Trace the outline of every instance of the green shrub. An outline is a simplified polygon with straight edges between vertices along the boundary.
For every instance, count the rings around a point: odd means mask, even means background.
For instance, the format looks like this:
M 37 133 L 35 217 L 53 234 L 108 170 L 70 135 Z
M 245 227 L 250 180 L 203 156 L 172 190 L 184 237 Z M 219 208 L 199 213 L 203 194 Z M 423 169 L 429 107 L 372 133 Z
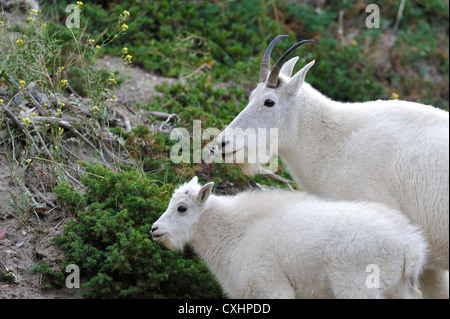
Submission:
M 166 209 L 174 184 L 163 184 L 148 177 L 140 175 L 135 171 L 116 173 L 103 168 L 85 166 L 86 174 L 83 181 L 88 191 L 82 195 L 66 184 L 59 185 L 55 190 L 59 200 L 65 211 L 74 215 L 77 219 L 68 223 L 64 230 L 64 235 L 54 239 L 66 252 L 64 262 L 60 270 L 52 271 L 42 263 L 35 271 L 40 271 L 47 280 L 62 284 L 61 274 L 66 264 L 75 264 L 79 266 L 82 277 L 83 295 L 93 298 L 218 298 L 222 297 L 220 288 L 204 264 L 189 249 L 184 253 L 170 251 L 151 240 L 150 232 L 151 226 Z
M 325 37 L 319 40 L 317 45 L 312 49 L 314 53 L 309 53 L 301 60 L 306 62 L 300 64 L 299 68 L 311 60 L 313 55 L 318 57 L 316 63 L 307 76 L 307 81 L 327 96 L 335 100 L 345 102 L 368 101 L 382 98 L 383 94 L 383 89 L 372 77 L 374 65 L 369 63 L 368 59 L 363 54 L 363 47 L 359 45 L 356 41 L 350 46 L 341 46 L 338 41 L 329 37 Z

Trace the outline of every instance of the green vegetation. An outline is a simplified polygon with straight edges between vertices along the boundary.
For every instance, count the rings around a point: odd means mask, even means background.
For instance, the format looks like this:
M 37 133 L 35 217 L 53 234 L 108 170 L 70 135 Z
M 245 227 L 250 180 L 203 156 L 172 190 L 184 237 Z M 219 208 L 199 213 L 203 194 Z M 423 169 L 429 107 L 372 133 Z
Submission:
M 341 101 L 361 101 L 393 97 L 431 104 L 448 110 L 449 59 L 448 54 L 448 2 L 417 0 L 407 2 L 392 47 L 388 44 L 397 16 L 399 1 L 382 1 L 380 29 L 366 29 L 364 22 L 367 15 L 364 2 L 330 1 L 318 8 L 308 4 L 276 0 L 226 1 L 183 1 L 177 0 L 135 1 L 128 0 L 120 2 L 91 1 L 77 6 L 81 9 L 80 29 L 70 29 L 65 26 L 67 1 L 58 1 L 58 5 L 46 4 L 41 12 L 28 11 L 26 24 L 16 25 L 5 13 L 0 13 L 0 129 L 9 138 L 2 140 L 0 146 L 12 167 L 23 166 L 26 175 L 17 177 L 17 183 L 26 188 L 35 185 L 43 194 L 52 193 L 54 206 L 73 219 L 65 225 L 63 236 L 54 237 L 54 243 L 65 250 L 65 258 L 52 266 L 44 260 L 31 271 L 43 275 L 43 288 L 60 287 L 65 283 L 65 266 L 76 263 L 82 270 L 82 295 L 93 298 L 222 298 L 222 292 L 207 268 L 188 247 L 185 252 L 172 252 L 150 240 L 150 227 L 165 210 L 173 189 L 196 174 L 201 182 L 216 181 L 216 192 L 231 193 L 259 184 L 285 185 L 266 176 L 247 177 L 234 165 L 212 163 L 176 164 L 170 160 L 170 149 L 175 143 L 167 133 L 140 124 L 127 131 L 124 125 L 111 125 L 118 90 L 127 77 L 128 69 L 132 64 L 154 74 L 182 79 L 173 85 L 164 84 L 157 87 L 158 93 L 145 103 L 130 106 L 136 110 L 145 111 L 146 121 L 160 127 L 164 121 L 148 113 L 157 111 L 179 115 L 179 121 L 168 123 L 170 128 L 185 128 L 192 133 L 194 120 L 201 120 L 202 128 L 213 127 L 221 129 L 244 107 L 257 80 L 260 60 L 269 41 L 278 34 L 289 34 L 291 39 L 282 39 L 273 52 L 273 60 L 297 40 L 309 38 L 316 40 L 296 51 L 301 58 L 296 69 L 316 58 L 316 64 L 308 76 L 307 81 L 328 96 Z M 46 202 L 26 191 L 22 196 L 11 194 L 15 217 L 40 237 L 42 231 L 42 218 Z M 107 54 L 119 57 L 125 72 L 100 69 L 96 63 Z M 83 148 L 89 149 L 100 165 L 87 164 L 75 154 Z M 278 175 L 289 178 L 280 162 Z
M 299 50 L 298 54 L 303 58 L 298 67 L 308 61 L 316 59 L 315 71 L 308 74 L 309 82 L 330 97 L 341 101 L 362 101 L 381 98 L 389 98 L 394 91 L 402 98 L 431 104 L 448 109 L 448 5 L 439 0 L 427 1 L 407 1 L 393 48 L 389 49 L 387 41 L 394 27 L 400 1 L 393 0 L 385 1 L 380 6 L 381 29 L 367 29 L 364 24 L 367 15 L 364 2 L 342 1 L 329 1 L 320 8 L 321 13 L 313 6 L 291 2 L 262 0 L 242 1 L 201 1 L 189 2 L 172 0 L 142 2 L 124 1 L 119 4 L 86 4 L 84 12 L 91 22 L 86 29 L 96 41 L 104 40 L 118 16 L 125 10 L 130 11 L 129 33 L 106 48 L 106 52 L 114 54 L 123 46 L 131 49 L 134 63 L 156 74 L 179 77 L 188 76 L 200 68 L 202 73 L 209 74 L 213 83 L 238 79 L 240 87 L 251 88 L 255 83 L 261 55 L 269 41 L 278 34 L 291 34 L 292 40 L 281 40 L 274 51 L 274 57 L 278 56 L 296 40 L 311 38 L 315 40 L 314 44 Z M 339 34 L 338 14 L 341 9 L 344 13 L 343 38 Z M 58 2 L 59 19 L 63 20 L 67 2 Z M 59 26 L 60 34 L 65 34 L 64 39 L 70 39 L 70 34 L 64 26 Z M 407 67 L 413 67 L 413 72 L 408 72 Z M 432 74 L 431 68 L 439 72 Z
M 133 170 L 120 174 L 114 173 L 109 170 L 98 167 L 86 167 L 86 174 L 83 182 L 88 190 L 82 196 L 67 184 L 61 183 L 55 190 L 58 195 L 58 201 L 65 207 L 65 211 L 76 215 L 78 219 L 68 223 L 63 237 L 55 238 L 56 243 L 62 246 L 67 252 L 64 264 L 77 264 L 89 279 L 83 284 L 85 296 L 97 298 L 112 298 L 116 297 L 129 298 L 216 298 L 221 296 L 221 291 L 204 264 L 188 251 L 184 254 L 163 249 L 149 238 L 151 226 L 167 206 L 173 186 L 169 183 L 156 183 L 151 174 L 144 176 Z M 41 265 L 41 269 L 46 269 L 45 265 Z M 61 272 L 59 278 L 63 279 Z

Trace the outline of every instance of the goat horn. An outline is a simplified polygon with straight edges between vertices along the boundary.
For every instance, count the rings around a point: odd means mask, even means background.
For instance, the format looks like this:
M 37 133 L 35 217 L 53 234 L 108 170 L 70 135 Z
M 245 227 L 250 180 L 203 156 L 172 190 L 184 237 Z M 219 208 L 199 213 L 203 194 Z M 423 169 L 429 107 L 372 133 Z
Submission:
M 270 56 L 273 49 L 276 43 L 282 38 L 289 37 L 288 35 L 279 35 L 273 39 L 267 48 L 264 54 L 263 58 L 261 62 L 260 68 L 259 83 L 264 82 L 265 82 L 269 73 L 270 61 Z
M 308 42 L 312 42 L 314 40 L 304 40 L 297 43 L 290 48 L 281 56 L 273 67 L 271 71 L 267 80 L 267 87 L 271 88 L 275 88 L 279 86 L 278 85 L 279 74 L 283 64 L 290 54 L 298 47 L 303 44 Z

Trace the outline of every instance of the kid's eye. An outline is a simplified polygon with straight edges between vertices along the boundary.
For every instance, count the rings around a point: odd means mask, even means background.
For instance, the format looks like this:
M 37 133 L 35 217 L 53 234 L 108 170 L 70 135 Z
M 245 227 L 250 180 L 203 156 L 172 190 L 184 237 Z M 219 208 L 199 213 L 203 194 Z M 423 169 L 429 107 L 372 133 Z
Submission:
M 182 213 L 186 212 L 187 208 L 183 206 L 179 206 L 177 210 L 178 212 Z
M 274 101 L 270 99 L 266 99 L 264 103 L 265 106 L 272 107 L 276 104 L 275 103 Z

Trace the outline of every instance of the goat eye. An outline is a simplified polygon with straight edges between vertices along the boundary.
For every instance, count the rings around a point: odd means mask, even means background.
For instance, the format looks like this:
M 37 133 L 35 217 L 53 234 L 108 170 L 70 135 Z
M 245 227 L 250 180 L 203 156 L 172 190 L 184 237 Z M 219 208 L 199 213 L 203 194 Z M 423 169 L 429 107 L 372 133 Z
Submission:
M 266 99 L 264 103 L 265 106 L 272 107 L 276 104 L 275 103 L 274 101 L 270 99 Z
M 187 208 L 183 206 L 179 206 L 177 210 L 178 212 L 182 213 L 186 212 Z

